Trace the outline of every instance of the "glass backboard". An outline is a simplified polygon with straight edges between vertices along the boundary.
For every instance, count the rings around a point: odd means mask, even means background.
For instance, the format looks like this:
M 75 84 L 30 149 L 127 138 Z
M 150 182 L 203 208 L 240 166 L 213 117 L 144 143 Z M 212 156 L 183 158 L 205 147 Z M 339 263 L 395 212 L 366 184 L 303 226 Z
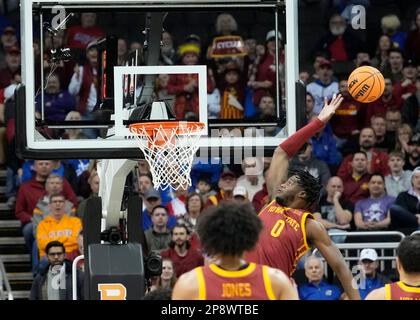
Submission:
M 173 112 L 172 119 L 179 121 L 199 121 L 205 124 L 205 133 L 200 141 L 200 154 L 214 156 L 223 148 L 228 150 L 247 149 L 252 153 L 259 150 L 271 152 L 275 147 L 296 130 L 296 121 L 299 116 L 296 111 L 297 49 L 297 5 L 295 1 L 152 1 L 116 1 L 106 0 L 70 1 L 28 0 L 21 3 L 22 39 L 22 63 L 23 83 L 17 94 L 17 130 L 26 133 L 18 138 L 18 153 L 25 158 L 143 158 L 128 128 L 131 123 L 144 121 L 142 109 L 162 101 Z M 268 89 L 253 85 L 255 81 L 262 83 L 265 79 L 261 74 L 264 62 L 274 71 L 268 78 L 274 83 Z M 233 17 L 238 27 L 231 33 L 224 32 L 222 15 Z M 273 41 L 275 53 L 271 60 L 265 60 L 269 53 L 268 42 L 277 36 L 279 41 Z M 266 53 L 254 53 L 265 49 Z

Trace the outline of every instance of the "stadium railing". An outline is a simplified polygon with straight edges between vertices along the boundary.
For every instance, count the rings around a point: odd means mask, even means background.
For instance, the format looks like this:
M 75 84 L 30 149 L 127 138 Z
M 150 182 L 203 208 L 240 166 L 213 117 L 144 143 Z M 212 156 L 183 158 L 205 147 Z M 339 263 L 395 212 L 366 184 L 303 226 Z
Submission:
M 79 255 L 81 256 L 77 256 L 73 261 L 72 266 L 72 294 L 73 300 L 77 300 L 77 265 L 80 260 L 84 260 L 84 255 Z
M 5 300 L 6 296 L 8 300 L 14 300 L 13 294 L 12 291 L 7 274 L 2 260 L 0 256 L 0 300 Z
M 391 268 L 395 269 L 396 265 L 396 250 L 401 240 L 405 238 L 405 236 L 402 232 L 396 231 L 373 231 L 359 232 L 337 232 L 328 234 L 331 236 L 346 236 L 347 238 L 356 237 L 380 237 L 385 239 L 389 236 L 389 241 L 346 243 L 337 243 L 336 245 L 343 254 L 344 259 L 351 268 L 353 262 L 359 261 L 360 251 L 367 248 L 375 249 L 378 252 L 379 268 L 382 273 L 386 268 L 386 261 L 391 261 Z M 395 241 L 396 237 L 400 240 Z

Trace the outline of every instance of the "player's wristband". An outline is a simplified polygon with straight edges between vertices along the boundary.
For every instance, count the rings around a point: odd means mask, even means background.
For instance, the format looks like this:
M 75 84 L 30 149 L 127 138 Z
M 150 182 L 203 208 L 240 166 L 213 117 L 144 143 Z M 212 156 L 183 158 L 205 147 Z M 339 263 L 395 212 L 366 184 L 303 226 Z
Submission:
M 325 126 L 325 125 L 321 120 L 317 118 L 299 130 L 279 145 L 285 151 L 289 158 L 292 158 L 302 147 L 311 137 Z

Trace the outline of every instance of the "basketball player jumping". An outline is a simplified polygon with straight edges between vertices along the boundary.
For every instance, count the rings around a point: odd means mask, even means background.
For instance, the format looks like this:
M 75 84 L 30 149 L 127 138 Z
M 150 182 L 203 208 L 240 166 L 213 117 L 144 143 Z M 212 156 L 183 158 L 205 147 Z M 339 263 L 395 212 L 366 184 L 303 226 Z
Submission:
M 374 290 L 366 297 L 366 300 L 420 300 L 420 234 L 416 234 L 404 238 L 399 245 L 397 251 L 397 268 L 399 275 L 399 281 L 391 284 L 386 284 L 385 287 Z
M 207 210 L 200 215 L 197 226 L 197 231 L 200 238 L 203 250 L 212 258 L 213 263 L 203 267 L 198 267 L 180 277 L 173 290 L 172 299 L 177 300 L 264 300 L 270 299 L 277 300 L 298 300 L 298 295 L 289 278 L 282 271 L 258 264 L 245 262 L 242 258 L 244 251 L 249 250 L 255 246 L 262 228 L 262 223 L 255 214 L 249 204 L 225 204 Z
M 317 119 L 302 128 L 277 147 L 274 153 L 268 174 L 267 185 L 271 202 L 262 209 L 259 214 L 264 226 L 258 242 L 253 250 L 245 254 L 245 259 L 279 269 L 288 275 L 292 276 L 299 260 L 312 246 L 317 248 L 337 275 L 345 291 L 350 299 L 360 299 L 359 291 L 352 286 L 352 276 L 340 252 L 330 238 L 322 224 L 318 223 L 308 211 L 319 199 L 321 186 L 317 180 L 308 172 L 299 170 L 291 172 L 291 176 L 287 179 L 289 161 L 304 145 L 312 136 L 325 126 L 341 103 L 343 99 L 340 95 L 335 95 L 329 104 L 325 98 L 325 104 Z

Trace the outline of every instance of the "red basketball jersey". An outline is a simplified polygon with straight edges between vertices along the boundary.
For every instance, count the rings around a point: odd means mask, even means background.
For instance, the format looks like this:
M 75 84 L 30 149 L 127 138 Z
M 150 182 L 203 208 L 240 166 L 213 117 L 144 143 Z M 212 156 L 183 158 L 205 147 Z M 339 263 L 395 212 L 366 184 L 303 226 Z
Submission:
M 251 262 L 245 269 L 234 271 L 230 271 L 222 269 L 216 265 L 212 264 L 203 267 L 199 267 L 195 269 L 197 273 L 199 286 L 199 300 L 274 300 L 276 299 L 272 289 L 271 282 L 268 275 L 267 266 L 259 265 Z
M 306 238 L 305 224 L 307 218 L 313 219 L 312 214 L 296 209 L 281 206 L 274 200 L 263 208 L 259 214 L 264 226 L 258 242 L 256 246 L 252 251 L 245 254 L 245 260 L 254 262 L 282 270 L 287 275 L 292 276 L 299 260 L 309 249 Z
M 386 284 L 385 286 L 386 294 L 386 300 L 420 300 L 420 287 L 415 287 L 409 286 L 400 281 L 399 282 L 395 282 L 390 284 Z

